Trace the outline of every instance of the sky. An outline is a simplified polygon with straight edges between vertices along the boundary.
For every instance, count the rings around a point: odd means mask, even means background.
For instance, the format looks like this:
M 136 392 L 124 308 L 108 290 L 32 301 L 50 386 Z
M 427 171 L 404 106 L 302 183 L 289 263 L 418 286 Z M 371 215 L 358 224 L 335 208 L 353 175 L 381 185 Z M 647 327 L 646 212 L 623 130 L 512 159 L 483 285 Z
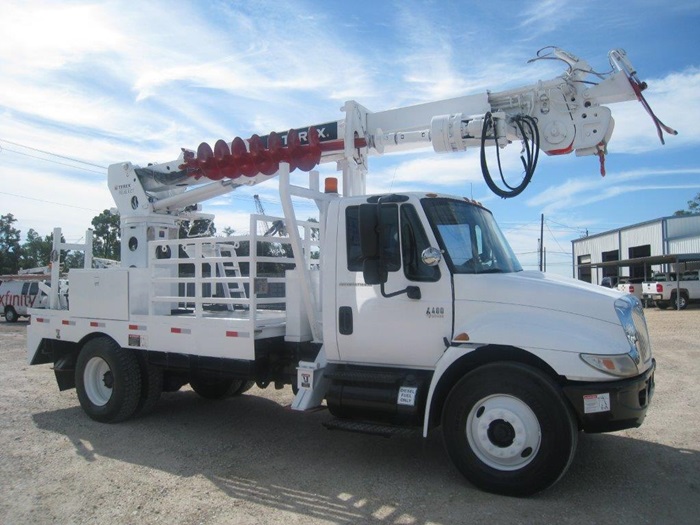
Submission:
M 106 181 L 107 165 L 127 161 L 140 165 L 176 160 L 182 148 L 196 149 L 199 143 L 285 130 L 345 118 L 340 108 L 350 99 L 374 111 L 466 95 L 509 89 L 556 77 L 565 71 L 558 61 L 527 62 L 544 46 L 558 46 L 589 62 L 596 71 L 609 71 L 608 50 L 623 48 L 648 87 L 644 94 L 657 115 L 680 134 L 660 145 L 653 123 L 637 101 L 609 105 L 616 123 L 606 159 L 606 177 L 601 177 L 597 157 L 542 156 L 530 185 L 519 197 L 504 200 L 492 194 L 482 179 L 477 149 L 455 154 L 435 154 L 431 149 L 374 157 L 369 160 L 368 191 L 429 191 L 474 197 L 491 210 L 525 269 L 536 269 L 542 214 L 548 272 L 572 276 L 571 240 L 672 214 L 700 193 L 700 35 L 700 3 L 695 0 L 581 1 L 364 1 L 343 2 L 293 1 L 63 1 L 3 0 L 0 33 L 0 214 L 13 213 L 24 240 L 30 227 L 44 236 L 60 225 L 68 242 L 80 241 L 94 216 L 114 206 Z M 239 234 L 247 233 L 256 193 L 268 215 L 281 215 L 275 179 L 204 203 L 204 211 L 215 214 L 217 231 L 229 226 Z M 517 174 L 518 145 L 503 162 Z M 334 163 L 320 166 L 321 177 L 337 175 Z M 318 217 L 312 205 L 299 211 L 300 218 Z

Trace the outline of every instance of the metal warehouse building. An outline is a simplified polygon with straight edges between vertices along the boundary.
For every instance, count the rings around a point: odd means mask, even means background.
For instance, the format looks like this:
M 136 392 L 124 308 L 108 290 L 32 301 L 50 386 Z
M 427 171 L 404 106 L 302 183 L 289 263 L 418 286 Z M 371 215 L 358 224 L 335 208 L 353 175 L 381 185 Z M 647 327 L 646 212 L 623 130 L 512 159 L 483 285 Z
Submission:
M 574 278 L 600 285 L 604 277 L 626 277 L 644 279 L 651 276 L 652 271 L 675 271 L 677 266 L 682 263 L 680 270 L 700 268 L 700 215 L 686 215 L 661 218 L 594 235 L 572 241 L 573 263 Z

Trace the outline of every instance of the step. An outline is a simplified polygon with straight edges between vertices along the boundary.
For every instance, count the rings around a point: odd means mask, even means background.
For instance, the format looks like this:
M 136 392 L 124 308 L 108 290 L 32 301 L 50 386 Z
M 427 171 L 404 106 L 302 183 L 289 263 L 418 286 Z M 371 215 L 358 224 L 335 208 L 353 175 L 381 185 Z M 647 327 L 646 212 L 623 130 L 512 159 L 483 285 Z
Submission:
M 383 424 L 341 419 L 335 419 L 323 422 L 323 426 L 329 430 L 337 430 L 381 436 L 387 438 L 397 435 L 406 436 L 413 435 L 419 430 L 415 428 L 403 427 Z
M 401 375 L 395 373 L 369 370 L 349 369 L 334 369 L 326 372 L 325 377 L 334 380 L 349 382 L 375 383 L 388 384 L 394 384 L 398 382 L 402 379 Z

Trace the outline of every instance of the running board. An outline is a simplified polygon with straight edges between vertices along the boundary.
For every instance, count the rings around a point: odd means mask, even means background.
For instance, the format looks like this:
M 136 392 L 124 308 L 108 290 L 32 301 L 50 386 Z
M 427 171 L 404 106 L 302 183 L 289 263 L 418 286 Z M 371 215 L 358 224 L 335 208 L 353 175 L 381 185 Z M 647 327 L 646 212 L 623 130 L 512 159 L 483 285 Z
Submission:
M 323 426 L 329 430 L 337 430 L 381 436 L 387 438 L 397 435 L 404 436 L 413 435 L 421 429 L 415 428 L 401 427 L 389 425 L 342 419 L 334 419 L 329 421 L 323 422 Z

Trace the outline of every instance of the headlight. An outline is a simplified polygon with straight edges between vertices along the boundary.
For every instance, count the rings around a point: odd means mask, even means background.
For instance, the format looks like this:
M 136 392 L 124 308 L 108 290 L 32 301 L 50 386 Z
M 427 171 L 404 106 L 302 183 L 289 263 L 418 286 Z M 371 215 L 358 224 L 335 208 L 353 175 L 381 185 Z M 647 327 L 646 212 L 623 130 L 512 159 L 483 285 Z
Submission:
M 648 331 L 645 320 L 641 304 L 636 297 L 629 295 L 615 301 L 615 309 L 624 331 L 630 345 L 630 355 L 637 364 L 641 366 L 651 361 L 651 348 L 648 335 Z
M 590 354 L 580 354 L 581 359 L 589 365 L 598 370 L 609 374 L 621 377 L 631 377 L 638 374 L 638 370 L 637 365 L 629 354 L 604 355 Z
M 651 362 L 651 348 L 649 343 L 648 332 L 641 304 L 635 296 L 627 295 L 615 301 L 614 307 L 629 345 L 629 351 L 624 354 L 605 355 L 591 354 L 580 354 L 581 359 L 594 368 L 605 373 L 621 377 L 632 377 L 647 369 L 647 364 Z

